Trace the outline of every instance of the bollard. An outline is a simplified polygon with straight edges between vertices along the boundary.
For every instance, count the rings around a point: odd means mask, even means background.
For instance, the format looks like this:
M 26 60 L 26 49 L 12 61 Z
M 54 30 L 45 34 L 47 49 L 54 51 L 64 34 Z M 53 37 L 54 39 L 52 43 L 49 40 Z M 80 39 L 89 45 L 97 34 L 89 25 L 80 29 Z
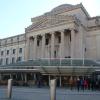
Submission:
M 8 85 L 7 96 L 10 100 L 12 96 L 12 79 L 9 79 L 8 81 Z
M 50 100 L 56 100 L 56 79 L 54 79 L 50 81 Z

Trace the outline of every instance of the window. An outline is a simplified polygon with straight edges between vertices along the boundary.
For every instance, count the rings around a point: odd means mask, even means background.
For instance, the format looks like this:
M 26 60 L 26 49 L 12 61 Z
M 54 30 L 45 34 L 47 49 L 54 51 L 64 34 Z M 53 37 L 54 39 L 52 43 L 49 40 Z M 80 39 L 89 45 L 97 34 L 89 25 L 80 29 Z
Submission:
M 85 53 L 87 49 L 85 47 Z
M 19 35 L 17 38 L 18 42 L 19 40 Z
M 40 44 L 40 41 L 38 39 L 37 41 L 37 46 L 41 45 Z
M 0 65 L 4 64 L 3 63 L 3 59 L 1 57 L 0 61 Z
M 13 49 L 13 54 L 15 54 L 16 50 L 17 49 Z
M 70 35 L 70 43 L 71 41 L 71 33 Z
M 9 59 L 7 57 L 6 59 L 6 64 L 10 63 L 9 62 Z
M 58 43 L 61 43 L 61 38 L 62 37 L 58 36 Z
M 56 58 L 56 51 L 54 51 L 54 58 Z
M 15 59 L 16 58 L 12 57 L 12 63 L 15 63 Z
M 1 55 L 5 54 L 4 53 L 4 51 L 1 51 Z
M 49 43 L 49 38 L 47 38 L 45 42 L 45 45 L 48 45 Z
M 17 59 L 18 63 L 20 61 L 22 61 L 22 57 L 18 57 Z
M 22 48 L 19 48 L 19 53 L 22 53 Z
M 11 38 L 11 42 L 13 42 L 13 38 Z
M 9 50 L 7 50 L 7 56 L 9 54 Z

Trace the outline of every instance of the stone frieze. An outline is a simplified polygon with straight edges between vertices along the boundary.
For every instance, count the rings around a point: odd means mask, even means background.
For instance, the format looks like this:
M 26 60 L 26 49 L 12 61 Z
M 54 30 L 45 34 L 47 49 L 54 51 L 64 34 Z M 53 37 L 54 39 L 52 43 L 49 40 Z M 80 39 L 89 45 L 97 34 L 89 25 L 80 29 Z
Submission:
M 26 28 L 25 32 L 30 32 L 30 31 L 42 28 L 51 27 L 53 25 L 58 25 L 62 23 L 64 23 L 70 21 L 75 20 L 75 17 L 74 16 L 62 15 L 55 15 L 45 16 L 45 15 L 41 17 L 40 16 L 40 20 L 38 17 L 36 21 L 36 17 L 34 22 L 33 20 L 32 26 L 31 24 L 30 26 Z

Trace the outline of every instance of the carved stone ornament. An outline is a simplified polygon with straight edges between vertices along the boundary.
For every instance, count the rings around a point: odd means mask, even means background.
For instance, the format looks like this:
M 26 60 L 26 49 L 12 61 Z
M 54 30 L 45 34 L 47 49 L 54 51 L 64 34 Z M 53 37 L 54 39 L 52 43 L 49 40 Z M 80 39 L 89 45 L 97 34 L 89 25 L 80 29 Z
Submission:
M 63 15 L 52 15 L 48 16 L 44 16 L 37 21 L 36 20 L 35 18 L 35 22 L 31 23 L 33 24 L 31 25 L 28 27 L 27 27 L 25 31 L 28 32 L 32 30 L 40 29 L 43 28 L 50 27 L 55 25 L 59 25 L 59 24 L 63 23 L 74 20 L 75 18 L 73 16 Z
M 82 4 L 74 5 L 66 4 L 62 4 L 64 5 L 61 5 L 53 9 L 49 12 L 46 13 L 42 15 L 31 19 L 32 23 L 32 25 L 31 25 L 25 29 L 25 31 L 26 33 L 31 31 L 43 28 L 50 27 L 56 25 L 58 25 L 66 22 L 76 20 L 74 21 L 80 22 L 74 17 L 76 16 L 73 16 L 69 15 L 71 16 L 65 15 L 60 15 L 60 13 L 63 13 L 70 10 L 77 8 L 82 6 Z

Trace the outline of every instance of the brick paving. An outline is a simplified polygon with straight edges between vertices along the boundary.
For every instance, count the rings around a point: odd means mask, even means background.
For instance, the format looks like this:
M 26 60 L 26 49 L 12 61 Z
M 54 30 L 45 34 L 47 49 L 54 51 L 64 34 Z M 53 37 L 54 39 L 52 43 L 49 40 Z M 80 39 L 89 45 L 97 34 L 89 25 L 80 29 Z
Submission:
M 50 88 L 44 88 L 28 87 L 13 87 L 12 94 L 12 99 L 10 100 L 50 100 L 49 89 Z M 56 100 L 100 100 L 100 91 L 89 91 L 91 90 L 82 91 L 82 90 L 78 92 L 77 90 L 70 90 L 66 88 L 57 88 L 56 93 Z M 7 87 L 0 87 L 0 100 L 8 100 L 6 97 L 6 92 L 7 88 L 6 90 Z

